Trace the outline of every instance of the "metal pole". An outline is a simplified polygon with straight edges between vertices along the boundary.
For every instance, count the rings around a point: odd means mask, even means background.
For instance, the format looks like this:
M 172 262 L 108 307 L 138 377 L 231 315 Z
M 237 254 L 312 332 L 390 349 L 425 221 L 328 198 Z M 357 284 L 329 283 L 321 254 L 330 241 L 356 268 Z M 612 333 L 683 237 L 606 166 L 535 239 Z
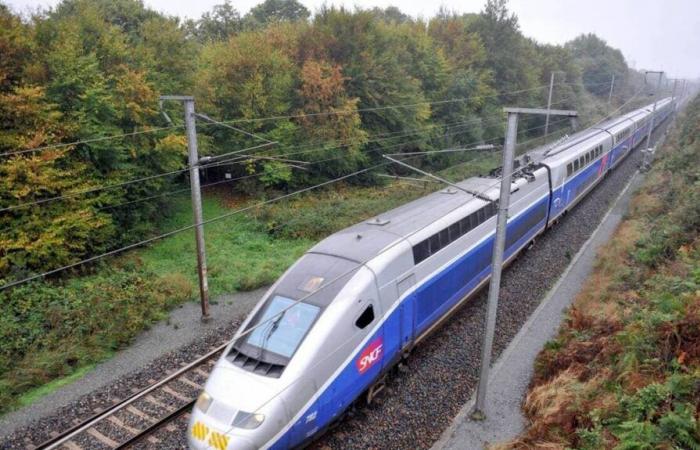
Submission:
M 645 171 L 649 169 L 649 165 L 648 156 L 651 150 L 651 136 L 654 126 L 655 114 L 657 106 L 658 97 L 658 93 L 660 89 L 664 71 L 658 72 L 647 71 L 645 75 L 649 73 L 656 73 L 660 76 L 658 78 L 656 90 L 654 94 L 655 99 L 653 105 L 651 118 L 646 141 L 647 146 L 646 150 L 643 154 L 643 159 L 641 165 L 641 170 Z
M 209 300 L 205 246 L 203 224 L 202 204 L 201 195 L 199 173 L 199 161 L 197 143 L 194 100 L 192 97 L 183 99 L 185 114 L 185 121 L 188 145 L 188 152 L 190 181 L 193 212 L 195 224 L 195 231 L 199 280 L 202 320 L 206 321 L 210 319 L 209 310 Z
M 544 140 L 546 144 L 547 139 L 549 123 L 549 116 L 550 118 L 549 110 L 551 109 L 551 105 L 553 89 L 554 75 L 553 71 L 550 76 L 550 83 L 549 90 L 547 107 L 547 111 L 545 119 L 544 136 Z
M 610 88 L 608 101 L 608 105 L 612 104 L 611 103 L 613 91 L 615 79 L 615 75 L 613 72 L 612 77 L 611 86 Z
M 488 304 L 485 331 L 482 347 L 481 364 L 475 407 L 470 416 L 477 421 L 485 418 L 485 400 L 488 382 L 498 303 L 505 242 L 509 200 L 517 131 L 518 113 L 508 112 L 507 131 L 503 156 L 503 164 L 495 239 L 492 258 L 492 273 L 489 288 Z

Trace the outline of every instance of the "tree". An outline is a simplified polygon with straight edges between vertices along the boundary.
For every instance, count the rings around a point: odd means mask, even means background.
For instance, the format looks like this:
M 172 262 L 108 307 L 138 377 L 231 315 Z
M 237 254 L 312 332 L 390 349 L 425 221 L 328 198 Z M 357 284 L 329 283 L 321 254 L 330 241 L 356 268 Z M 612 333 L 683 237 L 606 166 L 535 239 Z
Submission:
M 398 8 L 394 6 L 390 6 L 383 9 L 376 7 L 371 10 L 372 14 L 373 14 L 378 18 L 386 22 L 391 23 L 396 23 L 396 24 L 412 22 L 412 17 L 404 13 Z
M 315 16 L 314 24 L 326 37 L 326 49 L 330 61 L 343 67 L 343 74 L 348 78 L 346 89 L 348 96 L 359 99 L 358 107 L 361 111 L 362 127 L 372 134 L 388 133 L 392 136 L 367 145 L 366 151 L 376 153 L 382 149 L 398 152 L 410 149 L 419 149 L 428 144 L 426 137 L 419 134 L 406 138 L 406 134 L 425 126 L 430 116 L 430 109 L 421 87 L 421 81 L 412 76 L 413 69 L 406 64 L 411 60 L 406 48 L 399 45 L 400 41 L 394 25 L 378 22 L 372 13 L 367 11 L 358 11 L 353 14 L 344 9 L 324 8 Z M 390 105 L 413 105 L 409 107 L 386 108 Z
M 326 61 L 308 60 L 303 65 L 300 76 L 301 86 L 299 93 L 303 106 L 299 112 L 304 115 L 299 120 L 301 127 L 300 141 L 317 141 L 321 147 L 321 152 L 314 152 L 308 159 L 314 161 L 342 155 L 342 158 L 320 166 L 320 171 L 332 177 L 355 170 L 364 162 L 365 158 L 361 151 L 366 141 L 366 133 L 361 128 L 360 116 L 357 110 L 358 98 L 348 98 L 345 89 L 346 78 L 342 76 L 341 66 L 332 65 Z
M 305 21 L 309 18 L 310 14 L 309 10 L 296 0 L 265 0 L 264 2 L 252 8 L 245 18 L 246 27 L 255 28 L 259 28 L 272 23 L 288 21 L 288 22 Z
M 21 21 L 18 17 L 11 13 L 7 7 L 0 3 L 0 56 L 0 92 L 7 91 L 21 83 L 25 67 L 31 62 L 33 54 L 33 43 L 31 37 L 30 31 Z
M 231 4 L 229 0 L 226 0 L 223 4 L 215 5 L 211 12 L 204 13 L 198 21 L 190 21 L 187 25 L 191 32 L 199 42 L 216 41 L 224 41 L 242 30 L 242 21 L 239 13 Z
M 469 22 L 468 30 L 477 33 L 484 46 L 486 56 L 484 66 L 493 74 L 493 85 L 497 91 L 510 92 L 528 90 L 536 86 L 539 73 L 533 43 L 524 38 L 520 31 L 517 17 L 507 10 L 507 0 L 488 0 L 483 11 Z M 526 104 L 534 102 L 533 90 L 523 93 L 503 96 L 496 101 L 505 102 Z M 541 92 L 535 92 L 537 98 L 541 98 Z
M 601 97 L 605 97 L 609 94 L 610 82 L 614 73 L 617 81 L 621 86 L 625 83 L 628 70 L 624 57 L 620 51 L 609 47 L 605 41 L 592 34 L 584 34 L 567 43 L 566 46 L 578 61 L 582 69 L 583 82 L 587 90 Z

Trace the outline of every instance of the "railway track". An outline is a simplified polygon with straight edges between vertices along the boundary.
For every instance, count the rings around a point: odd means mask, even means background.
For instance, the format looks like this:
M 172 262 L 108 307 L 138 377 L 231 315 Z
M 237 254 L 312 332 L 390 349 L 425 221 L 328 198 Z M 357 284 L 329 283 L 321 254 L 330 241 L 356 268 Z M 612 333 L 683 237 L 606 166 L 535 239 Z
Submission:
M 176 419 L 184 415 L 188 415 L 202 389 L 212 367 L 227 344 L 222 344 L 199 358 L 158 381 L 153 380 L 151 384 L 143 389 L 63 431 L 53 433 L 52 437 L 34 448 L 38 450 L 59 449 L 79 450 L 84 449 L 122 449 L 143 441 L 156 447 L 161 442 L 152 435 L 155 431 L 165 428 Z

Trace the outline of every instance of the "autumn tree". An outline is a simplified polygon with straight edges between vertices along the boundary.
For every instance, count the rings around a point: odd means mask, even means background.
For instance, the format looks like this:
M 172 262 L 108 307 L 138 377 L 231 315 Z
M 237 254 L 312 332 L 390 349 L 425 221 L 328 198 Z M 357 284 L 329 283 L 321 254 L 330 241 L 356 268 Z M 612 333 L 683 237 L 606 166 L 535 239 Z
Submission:
M 328 175 L 335 176 L 357 169 L 366 159 L 362 152 L 368 134 L 362 130 L 360 116 L 357 110 L 358 98 L 349 98 L 345 89 L 347 78 L 343 76 L 341 68 L 326 61 L 308 60 L 303 65 L 300 76 L 301 87 L 299 91 L 300 100 L 303 104 L 299 112 L 301 116 L 298 120 L 301 126 L 300 142 L 309 141 L 317 143 L 321 151 L 316 152 L 307 159 L 312 161 L 335 157 L 340 158 L 322 165 L 319 169 Z

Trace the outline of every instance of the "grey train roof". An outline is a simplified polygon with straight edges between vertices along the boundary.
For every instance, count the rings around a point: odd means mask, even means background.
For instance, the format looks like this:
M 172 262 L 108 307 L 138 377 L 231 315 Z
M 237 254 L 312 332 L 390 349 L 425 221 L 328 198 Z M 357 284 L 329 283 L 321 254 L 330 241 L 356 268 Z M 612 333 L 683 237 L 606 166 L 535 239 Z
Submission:
M 325 254 L 337 256 L 358 262 L 365 262 L 377 255 L 388 247 L 435 222 L 457 208 L 471 204 L 481 206 L 487 202 L 471 195 L 453 188 L 441 190 L 415 200 L 365 221 L 342 230 L 326 238 L 310 249 L 309 252 Z M 471 178 L 455 184 L 474 193 L 484 191 L 483 187 L 489 182 L 493 186 L 499 179 L 491 178 Z M 486 195 L 495 199 L 498 194 L 497 186 Z

